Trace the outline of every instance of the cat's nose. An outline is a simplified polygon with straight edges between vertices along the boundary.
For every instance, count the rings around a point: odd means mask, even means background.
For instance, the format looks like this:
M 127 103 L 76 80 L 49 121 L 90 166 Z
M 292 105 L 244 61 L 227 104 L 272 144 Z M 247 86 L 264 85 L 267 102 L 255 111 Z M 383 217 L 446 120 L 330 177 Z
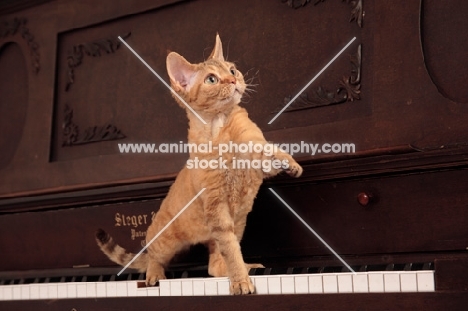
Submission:
M 236 78 L 234 77 L 230 77 L 226 79 L 225 78 L 225 83 L 229 83 L 236 84 Z

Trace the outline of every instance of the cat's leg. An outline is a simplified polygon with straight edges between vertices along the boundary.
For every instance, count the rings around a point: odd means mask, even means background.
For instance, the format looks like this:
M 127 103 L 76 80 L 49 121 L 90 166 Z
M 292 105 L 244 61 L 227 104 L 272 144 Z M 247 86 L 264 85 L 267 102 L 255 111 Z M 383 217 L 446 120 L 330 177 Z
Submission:
M 258 183 L 258 185 L 253 184 L 244 198 L 242 205 L 239 209 L 245 211 L 242 215 L 237 217 L 234 228 L 235 234 L 239 242 L 241 241 L 245 230 L 247 219 L 247 214 L 251 211 L 253 204 L 254 199 L 259 187 L 261 183 Z M 266 268 L 262 264 L 258 263 L 244 263 L 248 271 L 254 268 Z
M 180 241 L 174 239 L 173 235 L 170 234 L 166 231 L 169 234 L 163 234 L 158 237 L 147 249 L 149 258 L 148 259 L 148 265 L 146 273 L 146 282 L 147 286 L 155 286 L 158 281 L 162 279 L 166 279 L 164 270 L 170 262 L 177 252 L 183 249 L 183 243 Z M 149 237 L 153 238 L 154 234 L 150 234 Z M 150 228 L 148 229 L 148 233 L 151 233 Z M 147 243 L 151 239 L 147 238 Z
M 214 277 L 224 277 L 228 276 L 228 274 L 226 264 L 223 257 L 220 252 L 217 242 L 214 240 L 210 240 L 207 244 L 207 246 L 209 250 L 209 258 L 208 271 L 209 275 L 213 276 Z
M 224 259 L 221 254 L 218 246 L 215 240 L 210 240 L 207 245 L 209 249 L 209 259 L 208 272 L 210 276 L 217 277 L 224 277 L 228 276 L 227 268 Z M 254 264 L 248 263 L 244 263 L 248 272 L 253 268 L 264 268 L 263 264 L 252 263 Z
M 254 287 L 248 275 L 247 269 L 243 260 L 238 239 L 234 232 L 234 223 L 229 214 L 229 207 L 224 203 L 220 203 L 215 208 L 207 209 L 207 221 L 210 228 L 212 237 L 215 241 L 225 265 L 231 283 L 230 288 L 231 293 L 236 295 L 254 293 Z

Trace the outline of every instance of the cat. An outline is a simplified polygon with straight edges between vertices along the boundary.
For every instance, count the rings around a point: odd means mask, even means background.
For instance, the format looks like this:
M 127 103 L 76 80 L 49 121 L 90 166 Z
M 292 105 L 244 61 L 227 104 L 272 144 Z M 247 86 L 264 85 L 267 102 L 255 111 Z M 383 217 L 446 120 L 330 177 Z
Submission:
M 146 239 L 147 243 L 193 198 L 204 188 L 206 189 L 147 249 L 147 253 L 142 253 L 129 267 L 145 272 L 147 286 L 154 286 L 161 279 L 165 279 L 164 270 L 175 254 L 194 244 L 202 243 L 208 246 L 209 254 L 208 273 L 214 277 L 228 276 L 230 280 L 230 292 L 235 295 L 254 293 L 255 289 L 248 275 L 248 270 L 253 267 L 264 267 L 260 264 L 245 264 L 241 253 L 240 244 L 246 223 L 247 215 L 252 209 L 254 199 L 264 178 L 271 177 L 283 171 L 294 177 L 299 177 L 302 173 L 302 168 L 290 155 L 279 149 L 274 154 L 263 152 L 243 153 L 237 150 L 222 154 L 223 161 L 227 163 L 226 167 L 204 169 L 195 167 L 190 169 L 186 166 L 180 171 L 147 231 Z M 169 53 L 166 60 L 167 70 L 172 88 L 206 123 L 205 125 L 177 96 L 173 96 L 180 106 L 185 109 L 189 120 L 188 143 L 205 144 L 211 141 L 214 147 L 224 143 L 234 142 L 239 144 L 251 142 L 265 146 L 269 144 L 256 124 L 250 120 L 246 110 L 238 105 L 248 86 L 241 72 L 232 63 L 225 61 L 219 35 L 217 35 L 214 49 L 207 60 L 198 64 L 191 64 L 182 56 L 174 52 Z M 110 235 L 100 228 L 96 235 L 97 242 L 103 252 L 113 261 L 124 266 L 135 256 L 116 244 Z M 270 161 L 279 160 L 289 165 L 273 168 L 233 168 L 232 165 L 237 159 Z M 220 156 L 218 152 L 190 152 L 190 159 L 218 160 Z

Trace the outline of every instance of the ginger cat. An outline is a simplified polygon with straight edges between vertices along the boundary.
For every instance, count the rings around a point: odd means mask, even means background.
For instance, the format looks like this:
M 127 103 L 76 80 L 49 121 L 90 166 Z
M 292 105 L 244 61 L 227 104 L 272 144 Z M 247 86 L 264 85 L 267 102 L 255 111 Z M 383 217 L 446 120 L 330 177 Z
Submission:
M 147 253 L 143 253 L 129 266 L 146 273 L 146 284 L 153 287 L 160 279 L 165 279 L 164 270 L 175 254 L 194 244 L 203 243 L 209 247 L 209 258 L 208 273 L 214 277 L 228 276 L 230 280 L 230 292 L 235 295 L 254 293 L 254 287 L 248 275 L 248 268 L 262 266 L 258 264 L 245 264 L 241 252 L 240 243 L 246 223 L 247 214 L 251 211 L 254 199 L 264 178 L 275 175 L 284 170 L 292 176 L 299 177 L 302 173 L 302 167 L 288 154 L 279 150 L 273 154 L 262 152 L 243 153 L 238 151 L 222 154 L 222 160 L 226 162 L 226 167 L 201 169 L 184 167 L 179 174 L 148 229 L 146 239 L 147 243 L 193 198 L 205 187 L 205 191 L 147 248 Z M 174 51 L 167 56 L 167 70 L 173 90 L 179 94 L 207 124 L 203 124 L 198 117 L 174 96 L 177 102 L 186 110 L 189 121 L 188 142 L 196 144 L 205 144 L 211 141 L 214 146 L 233 142 L 238 144 L 251 142 L 265 146 L 269 144 L 265 139 L 262 132 L 248 117 L 247 111 L 238 105 L 247 87 L 242 74 L 233 64 L 224 60 L 220 37 L 217 35 L 215 46 L 208 60 L 199 64 L 192 64 Z M 103 252 L 113 261 L 123 266 L 132 260 L 135 255 L 118 246 L 108 234 L 101 229 L 96 234 L 97 242 Z M 286 168 L 233 168 L 233 161 L 238 159 L 251 160 L 279 160 L 290 165 Z M 212 152 L 191 152 L 190 159 L 218 160 L 220 156 L 216 150 Z

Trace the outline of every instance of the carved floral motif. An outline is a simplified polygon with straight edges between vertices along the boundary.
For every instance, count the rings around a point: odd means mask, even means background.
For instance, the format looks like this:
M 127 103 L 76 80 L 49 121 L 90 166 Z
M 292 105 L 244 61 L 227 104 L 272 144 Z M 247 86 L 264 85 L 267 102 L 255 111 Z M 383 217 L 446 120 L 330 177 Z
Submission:
M 69 91 L 70 87 L 75 81 L 75 69 L 82 64 L 85 55 L 93 57 L 100 57 L 102 53 L 109 54 L 114 53 L 120 48 L 121 44 L 120 39 L 119 41 L 117 36 L 112 38 L 107 38 L 99 40 L 93 42 L 83 43 L 73 46 L 67 58 L 68 70 L 68 81 L 65 87 L 65 91 Z M 124 39 L 128 38 L 131 34 L 130 32 L 126 34 L 121 36 Z
M 38 42 L 34 41 L 34 37 L 26 26 L 27 24 L 27 19 L 23 18 L 15 18 L 9 21 L 5 21 L 0 24 L 0 38 L 5 38 L 9 36 L 15 36 L 18 32 L 23 40 L 25 40 L 29 48 L 32 65 L 33 72 L 36 74 L 40 71 L 40 60 L 39 47 Z
M 351 13 L 350 22 L 352 21 L 356 21 L 356 23 L 360 26 L 358 27 L 362 27 L 363 13 L 362 0 L 341 0 L 344 2 L 351 5 Z M 295 9 L 303 7 L 313 1 L 311 0 L 281 0 L 282 3 L 285 3 L 290 7 Z M 322 2 L 325 2 L 325 0 L 315 0 L 314 5 L 317 5 Z
M 119 128 L 109 123 L 102 126 L 94 126 L 81 130 L 79 126 L 73 122 L 73 110 L 70 106 L 66 104 L 64 110 L 64 117 L 62 125 L 62 146 L 71 146 L 103 141 L 122 139 L 126 137 Z M 72 47 L 72 49 L 67 58 L 68 75 L 68 80 L 65 89 L 67 93 L 70 89 L 71 85 L 75 82 L 75 69 L 82 64 L 85 55 L 93 57 L 99 57 L 103 55 L 114 53 L 119 49 L 121 43 L 117 36 L 116 37 L 103 39 L 91 42 L 79 44 Z M 125 39 L 129 37 L 132 33 L 128 32 L 127 34 L 120 36 Z
M 351 65 L 351 74 L 343 76 L 336 87 L 335 91 L 331 91 L 321 85 L 316 89 L 308 93 L 304 92 L 284 111 L 287 112 L 294 111 L 324 106 L 345 103 L 360 99 L 361 87 L 361 43 L 358 47 L 356 54 L 352 55 L 350 59 Z M 355 21 L 361 29 L 363 25 L 363 18 L 364 14 L 363 9 L 362 0 L 341 0 L 351 6 L 351 16 L 349 22 Z M 286 3 L 290 7 L 296 9 L 303 7 L 312 2 L 315 6 L 327 0 L 281 0 L 282 3 Z M 279 108 L 275 109 L 272 113 L 276 113 L 282 109 L 285 104 L 289 103 L 293 96 L 289 95 L 284 98 L 283 103 Z
M 62 142 L 62 146 L 68 146 L 79 145 L 96 142 L 112 140 L 122 139 L 126 137 L 117 127 L 111 124 L 106 124 L 102 126 L 95 126 L 87 128 L 83 131 L 81 131 L 78 125 L 73 122 L 73 110 L 67 105 L 65 105 L 64 114 L 64 120 L 62 125 L 63 135 Z
M 339 81 L 339 85 L 335 91 L 329 91 L 322 87 L 319 87 L 310 93 L 303 93 L 283 112 L 288 112 L 336 104 L 352 101 L 360 99 L 361 77 L 361 45 L 359 45 L 356 54 L 350 56 L 351 67 L 351 71 L 350 75 L 345 76 Z M 271 113 L 276 113 L 279 111 L 291 100 L 292 96 L 288 96 L 284 98 L 284 103 L 274 111 Z

